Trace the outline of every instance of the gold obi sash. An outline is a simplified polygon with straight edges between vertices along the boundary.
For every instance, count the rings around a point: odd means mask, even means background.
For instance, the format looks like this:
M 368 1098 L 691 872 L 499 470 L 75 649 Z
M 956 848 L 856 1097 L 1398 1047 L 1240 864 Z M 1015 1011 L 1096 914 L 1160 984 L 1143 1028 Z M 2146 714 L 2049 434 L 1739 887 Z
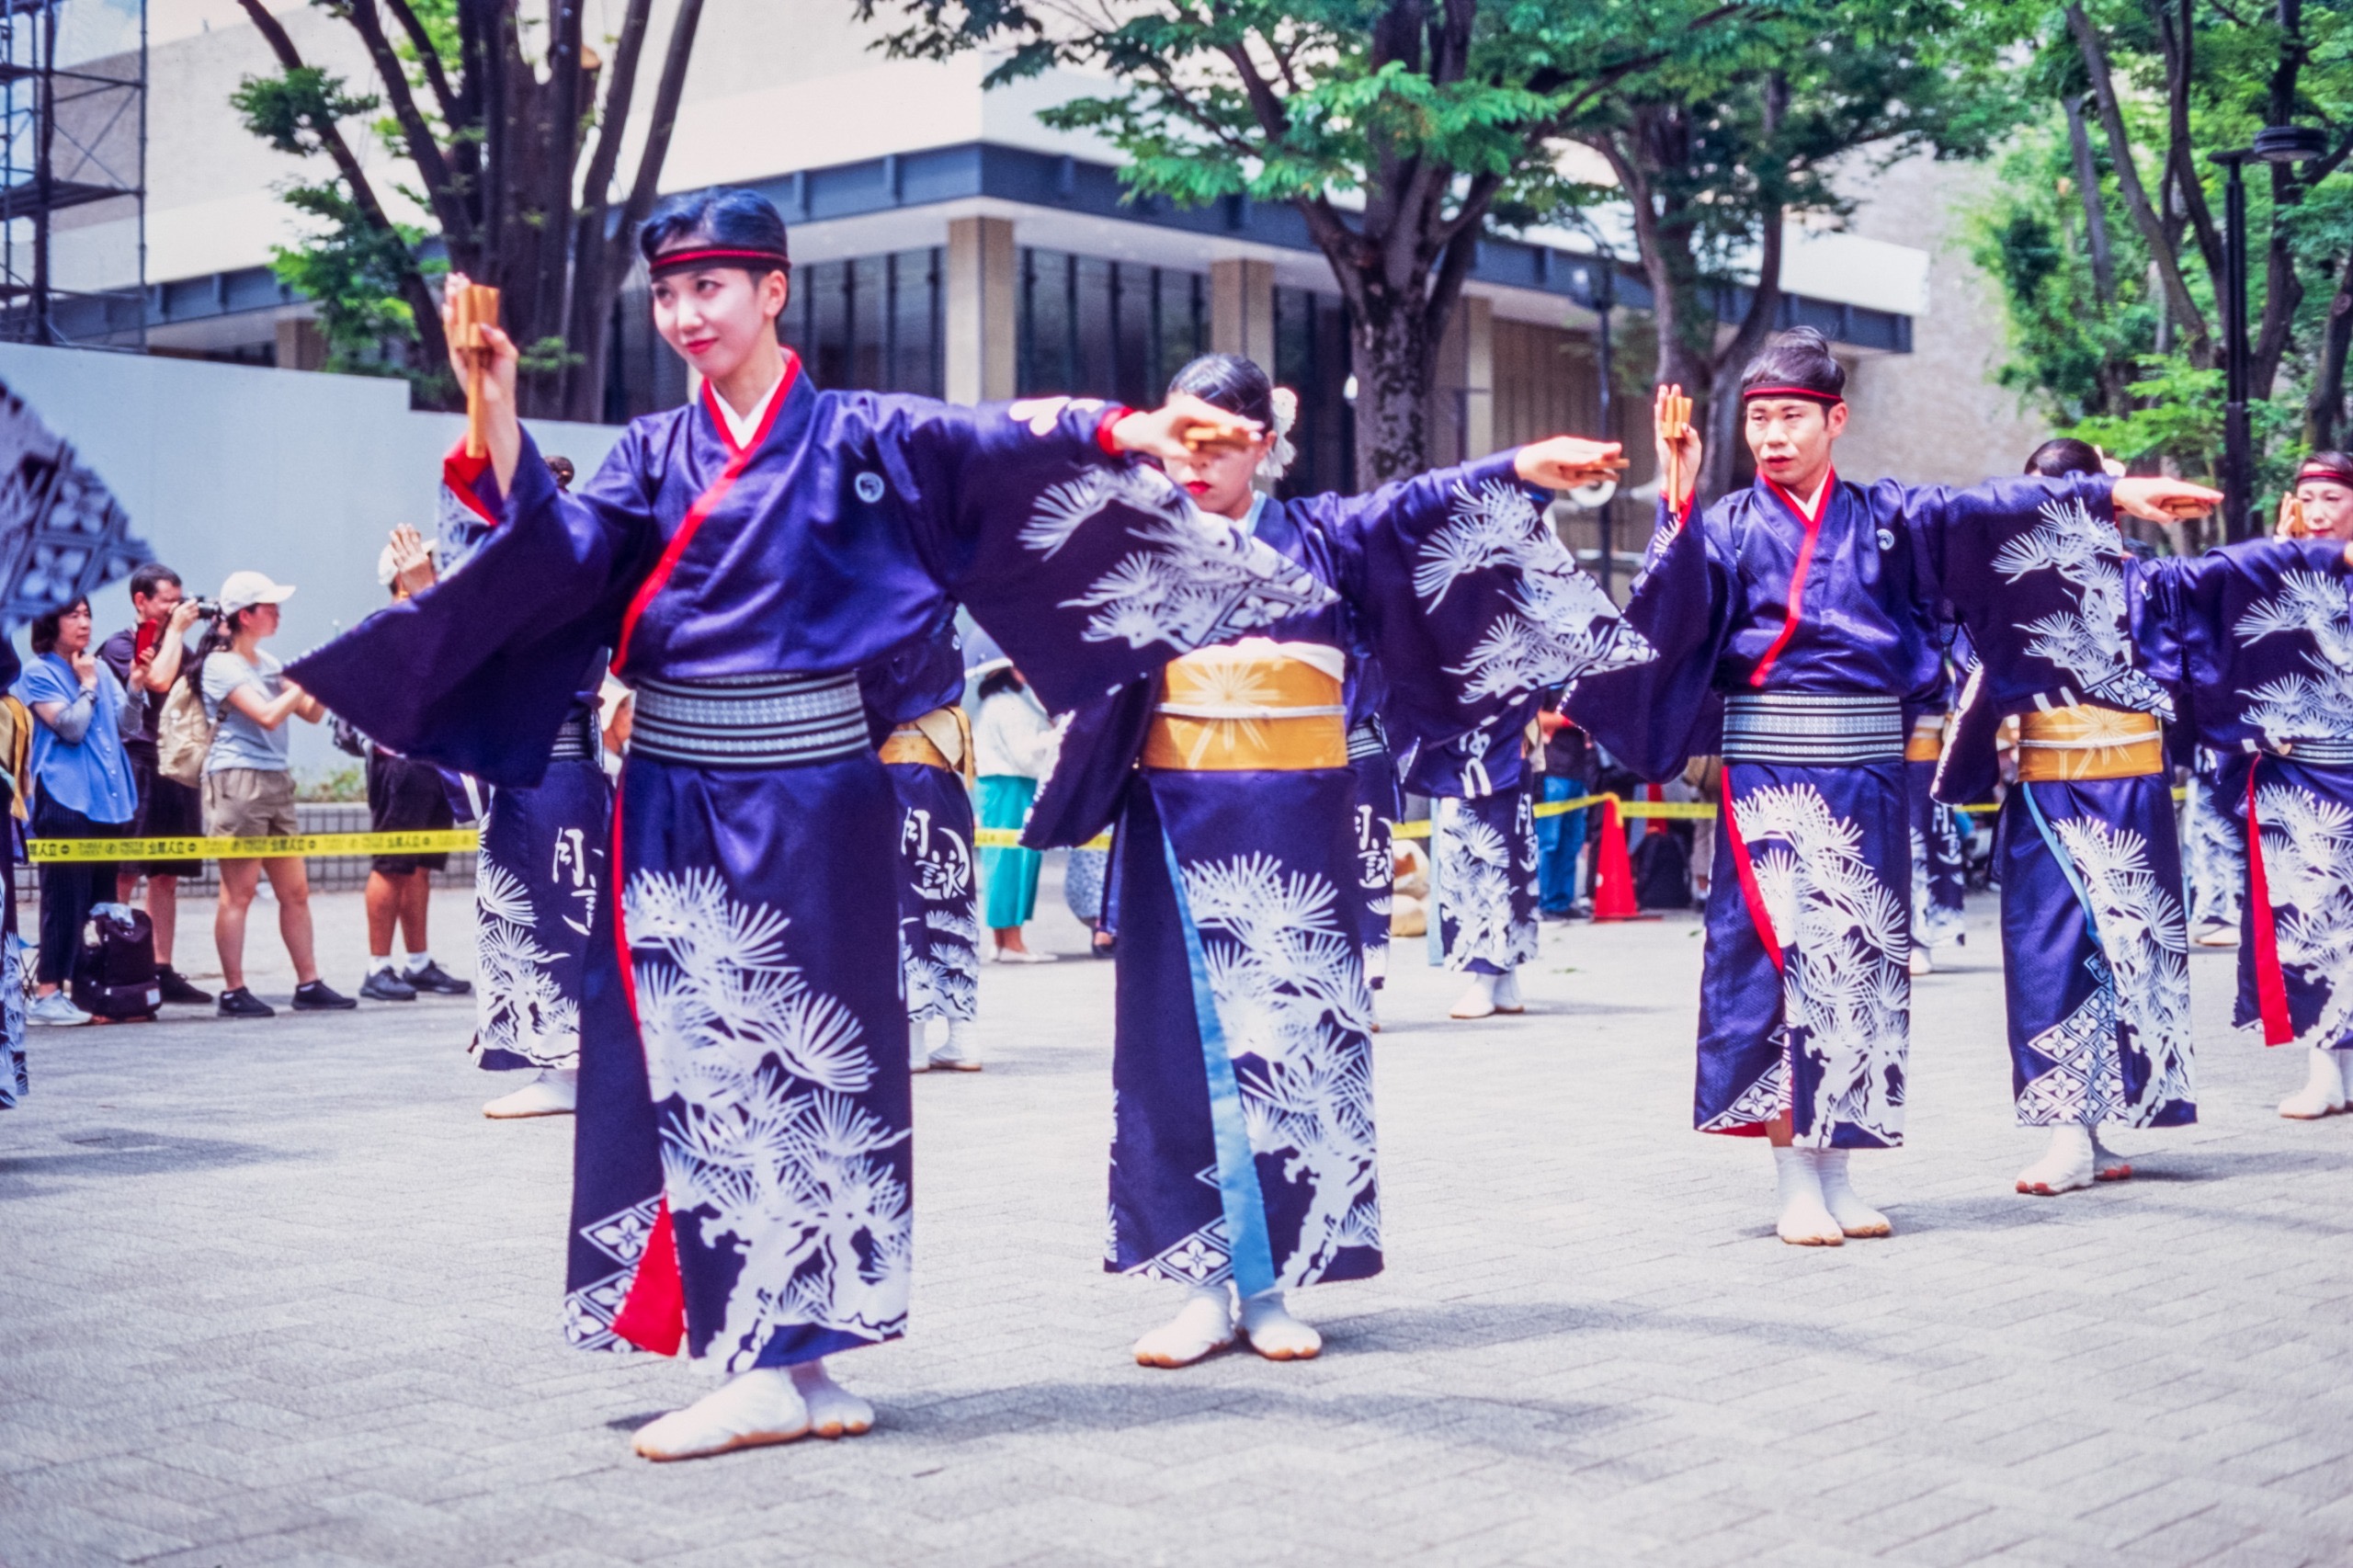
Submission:
M 1924 714 L 1917 717 L 1904 747 L 1904 761 L 1909 762 L 1938 762 L 1941 756 L 1943 738 L 1947 719 L 1944 714 Z
M 1300 770 L 1345 767 L 1347 763 L 1344 691 L 1345 654 L 1329 645 L 1252 638 L 1187 653 L 1165 666 L 1159 702 L 1140 758 L 1144 767 L 1188 771 Z
M 2081 704 L 2047 711 L 2029 711 L 2019 716 L 2018 777 L 2028 782 L 2091 781 L 2162 774 L 2165 767 L 2162 726 L 2154 715 Z
M 878 756 L 884 764 L 909 763 L 926 765 L 961 774 L 969 786 L 973 780 L 975 762 L 968 717 L 961 706 L 951 705 L 933 710 L 894 729 L 882 743 Z

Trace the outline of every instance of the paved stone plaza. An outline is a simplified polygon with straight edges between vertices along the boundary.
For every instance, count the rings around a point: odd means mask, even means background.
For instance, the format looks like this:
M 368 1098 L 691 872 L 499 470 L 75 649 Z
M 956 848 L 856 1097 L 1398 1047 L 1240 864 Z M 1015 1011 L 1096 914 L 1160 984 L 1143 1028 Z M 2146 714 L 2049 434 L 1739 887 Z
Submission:
M 1112 968 L 1083 960 L 986 974 L 987 1072 L 917 1081 L 918 1271 L 911 1338 L 835 1364 L 881 1411 L 873 1434 L 660 1468 L 630 1456 L 627 1432 L 704 1386 L 679 1365 L 570 1353 L 557 1332 L 570 1121 L 489 1124 L 477 1110 L 495 1082 L 466 1062 L 470 1004 L 437 1001 L 339 1016 L 34 1032 L 34 1097 L 0 1119 L 0 1562 L 540 1564 L 1487 1563 L 2313 1563 L 2353 1561 L 2353 1119 L 2290 1125 L 2272 1110 L 2303 1064 L 2227 1030 L 2229 955 L 2195 957 L 2203 1125 L 2113 1139 L 2140 1165 L 2131 1183 L 2051 1200 L 2009 1190 L 2040 1140 L 2011 1126 L 1991 902 L 1976 903 L 1968 955 L 1916 988 L 1911 1147 L 1856 1163 L 1898 1236 L 1818 1253 L 1777 1243 L 1764 1146 L 1688 1131 L 1699 939 L 1688 917 L 1608 928 L 1549 926 L 1524 1018 L 1449 1025 L 1449 980 L 1404 950 L 1377 1047 L 1389 1273 L 1302 1300 L 1328 1338 L 1324 1360 L 1280 1367 L 1238 1353 L 1179 1373 L 1135 1368 L 1127 1345 L 1171 1304 L 1168 1290 L 1100 1273 Z M 356 908 L 324 900 L 332 981 L 357 982 Z M 1057 908 L 1049 944 L 1079 947 Z M 440 901 L 445 953 L 460 910 Z

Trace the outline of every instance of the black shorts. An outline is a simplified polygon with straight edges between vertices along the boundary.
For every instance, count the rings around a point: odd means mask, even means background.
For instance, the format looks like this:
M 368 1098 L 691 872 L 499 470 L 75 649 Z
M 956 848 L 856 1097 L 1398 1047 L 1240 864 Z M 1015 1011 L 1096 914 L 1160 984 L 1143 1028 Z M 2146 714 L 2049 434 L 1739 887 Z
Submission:
M 153 753 L 126 747 L 134 778 L 138 804 L 131 832 L 136 837 L 204 837 L 200 790 L 161 775 Z M 150 876 L 201 877 L 204 868 L 200 860 L 122 861 L 117 868 L 120 872 L 142 872 Z
M 372 832 L 409 832 L 448 829 L 454 826 L 454 815 L 439 772 L 433 765 L 372 752 L 368 761 L 367 788 Z M 441 870 L 447 868 L 447 852 L 425 854 L 379 854 L 370 858 L 373 870 L 389 875 L 400 875 L 422 869 Z

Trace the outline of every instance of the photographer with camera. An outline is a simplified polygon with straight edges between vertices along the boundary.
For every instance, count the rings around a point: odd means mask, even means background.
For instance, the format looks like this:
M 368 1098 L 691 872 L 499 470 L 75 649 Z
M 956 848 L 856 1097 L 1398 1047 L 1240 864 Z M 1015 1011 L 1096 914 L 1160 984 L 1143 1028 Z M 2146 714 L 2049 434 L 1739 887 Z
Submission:
M 324 705 L 281 675 L 281 664 L 258 645 L 279 629 L 279 604 L 296 591 L 256 571 L 231 573 L 219 596 L 220 617 L 210 627 L 188 677 L 200 695 L 205 717 L 216 725 L 201 775 L 206 830 L 215 837 L 292 836 L 298 830 L 294 786 L 289 764 L 289 717 L 316 723 L 324 714 Z M 215 936 L 225 985 L 217 1006 L 222 1017 L 267 1017 L 276 1010 L 251 994 L 244 983 L 243 955 L 247 915 L 263 873 L 268 876 L 279 910 L 279 926 L 299 981 L 291 1002 L 296 1010 L 347 1009 L 357 1001 L 335 992 L 318 978 L 306 866 L 299 855 L 264 859 L 234 858 L 220 862 L 221 893 L 216 911 Z
M 130 722 L 125 689 L 92 652 L 92 619 L 88 600 L 82 598 L 34 619 L 29 637 L 34 654 L 13 691 L 38 722 L 31 741 L 32 831 L 36 838 L 75 839 L 124 836 L 136 814 L 137 791 L 122 737 Z M 63 992 L 80 949 L 82 927 L 94 907 L 115 894 L 115 867 L 112 861 L 64 860 L 44 863 L 40 872 L 40 931 L 37 961 L 38 995 L 26 1014 L 28 1023 L 79 1026 L 91 1019 Z
M 131 837 L 200 836 L 204 832 L 199 791 L 160 772 L 155 722 L 164 700 L 180 674 L 189 630 L 216 612 L 208 602 L 186 597 L 181 578 L 167 566 L 152 562 L 136 569 L 129 582 L 136 622 L 105 641 L 98 656 L 126 690 L 132 726 L 125 731 L 124 743 L 137 790 L 138 803 Z M 210 1005 L 214 997 L 192 985 L 173 965 L 179 880 L 202 876 L 200 860 L 152 860 L 118 863 L 116 900 L 128 904 L 143 873 L 148 881 L 144 906 L 151 922 L 161 999 L 168 1004 Z

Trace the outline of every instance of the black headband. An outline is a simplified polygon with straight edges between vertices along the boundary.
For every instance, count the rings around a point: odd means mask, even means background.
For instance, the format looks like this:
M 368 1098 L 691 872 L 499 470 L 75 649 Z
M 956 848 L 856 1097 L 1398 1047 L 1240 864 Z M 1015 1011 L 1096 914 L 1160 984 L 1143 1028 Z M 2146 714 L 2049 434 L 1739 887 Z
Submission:
M 1828 407 L 1844 403 L 1843 394 L 1808 387 L 1790 385 L 1761 384 L 1743 388 L 1741 395 L 1744 402 L 1761 397 L 1792 397 L 1815 402 Z
M 716 246 L 701 246 L 665 252 L 649 261 L 649 276 L 653 277 L 685 268 L 712 265 L 745 266 L 756 271 L 778 270 L 789 272 L 790 267 L 790 256 L 782 252 L 756 248 Z

